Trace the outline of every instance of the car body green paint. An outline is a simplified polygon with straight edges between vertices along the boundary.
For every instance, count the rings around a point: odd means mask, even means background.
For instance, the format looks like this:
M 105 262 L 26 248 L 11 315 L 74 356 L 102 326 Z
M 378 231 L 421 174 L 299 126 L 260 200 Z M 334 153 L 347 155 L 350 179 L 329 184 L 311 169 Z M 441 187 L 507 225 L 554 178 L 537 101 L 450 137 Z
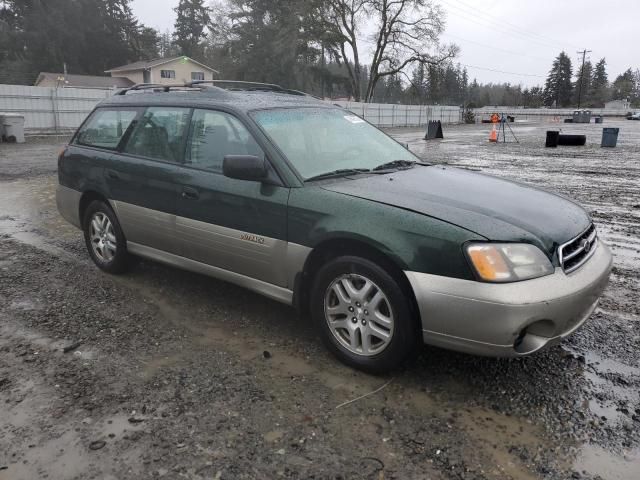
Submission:
M 395 261 L 396 265 L 403 270 L 409 270 L 466 279 L 473 278 L 461 246 L 470 241 L 482 241 L 487 239 L 474 233 L 441 220 L 385 204 L 330 191 L 320 186 L 311 185 L 300 189 L 292 189 L 289 202 L 289 241 L 314 248 L 326 241 L 337 239 L 355 240 L 371 246 Z

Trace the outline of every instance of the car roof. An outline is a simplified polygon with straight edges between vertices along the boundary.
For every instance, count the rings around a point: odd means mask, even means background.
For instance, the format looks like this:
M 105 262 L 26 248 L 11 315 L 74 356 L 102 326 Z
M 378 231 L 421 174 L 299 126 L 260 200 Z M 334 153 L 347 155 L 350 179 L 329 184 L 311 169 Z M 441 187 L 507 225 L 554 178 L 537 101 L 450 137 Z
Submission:
M 288 107 L 307 107 L 336 108 L 332 105 L 302 92 L 284 91 L 241 90 L 237 91 L 213 87 L 197 89 L 168 89 L 164 91 L 162 86 L 158 88 L 134 91 L 125 90 L 102 101 L 99 106 L 179 106 L 199 108 L 224 107 L 247 113 L 252 110 Z

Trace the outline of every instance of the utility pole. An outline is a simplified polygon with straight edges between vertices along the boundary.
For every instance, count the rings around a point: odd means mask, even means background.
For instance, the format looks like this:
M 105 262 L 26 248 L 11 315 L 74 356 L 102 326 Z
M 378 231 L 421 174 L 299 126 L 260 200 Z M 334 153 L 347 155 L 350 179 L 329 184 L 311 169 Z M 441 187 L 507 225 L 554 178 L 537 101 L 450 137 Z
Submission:
M 577 108 L 579 109 L 581 105 L 581 98 L 582 86 L 584 79 L 584 70 L 585 58 L 587 53 L 591 53 L 592 51 L 585 49 L 583 51 L 579 51 L 576 53 L 581 54 L 582 54 L 582 65 L 580 73 L 579 89 L 578 96 L 578 106 Z

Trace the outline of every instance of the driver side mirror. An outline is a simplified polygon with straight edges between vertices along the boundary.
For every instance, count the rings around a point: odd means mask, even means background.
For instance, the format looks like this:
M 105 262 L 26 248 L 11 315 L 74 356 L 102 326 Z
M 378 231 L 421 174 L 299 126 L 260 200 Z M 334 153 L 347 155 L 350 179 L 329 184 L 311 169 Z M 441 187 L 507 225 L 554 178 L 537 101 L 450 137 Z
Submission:
M 222 168 L 224 176 L 236 179 L 250 181 L 262 181 L 266 179 L 268 174 L 266 159 L 251 155 L 224 155 Z

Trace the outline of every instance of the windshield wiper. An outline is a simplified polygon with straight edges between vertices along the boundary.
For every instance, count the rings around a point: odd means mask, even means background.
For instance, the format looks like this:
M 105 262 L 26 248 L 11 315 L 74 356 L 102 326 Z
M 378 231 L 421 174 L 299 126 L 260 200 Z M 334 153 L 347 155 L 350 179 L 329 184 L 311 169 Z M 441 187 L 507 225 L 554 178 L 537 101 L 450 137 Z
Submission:
M 321 174 L 310 177 L 305 180 L 306 181 L 318 180 L 328 178 L 343 176 L 351 174 L 369 173 L 371 170 L 364 168 L 348 168 L 346 169 L 339 169 Z
M 407 160 L 394 160 L 377 166 L 372 170 L 375 171 L 384 170 L 398 168 L 411 168 L 416 165 L 426 165 L 426 164 L 419 162 Z

